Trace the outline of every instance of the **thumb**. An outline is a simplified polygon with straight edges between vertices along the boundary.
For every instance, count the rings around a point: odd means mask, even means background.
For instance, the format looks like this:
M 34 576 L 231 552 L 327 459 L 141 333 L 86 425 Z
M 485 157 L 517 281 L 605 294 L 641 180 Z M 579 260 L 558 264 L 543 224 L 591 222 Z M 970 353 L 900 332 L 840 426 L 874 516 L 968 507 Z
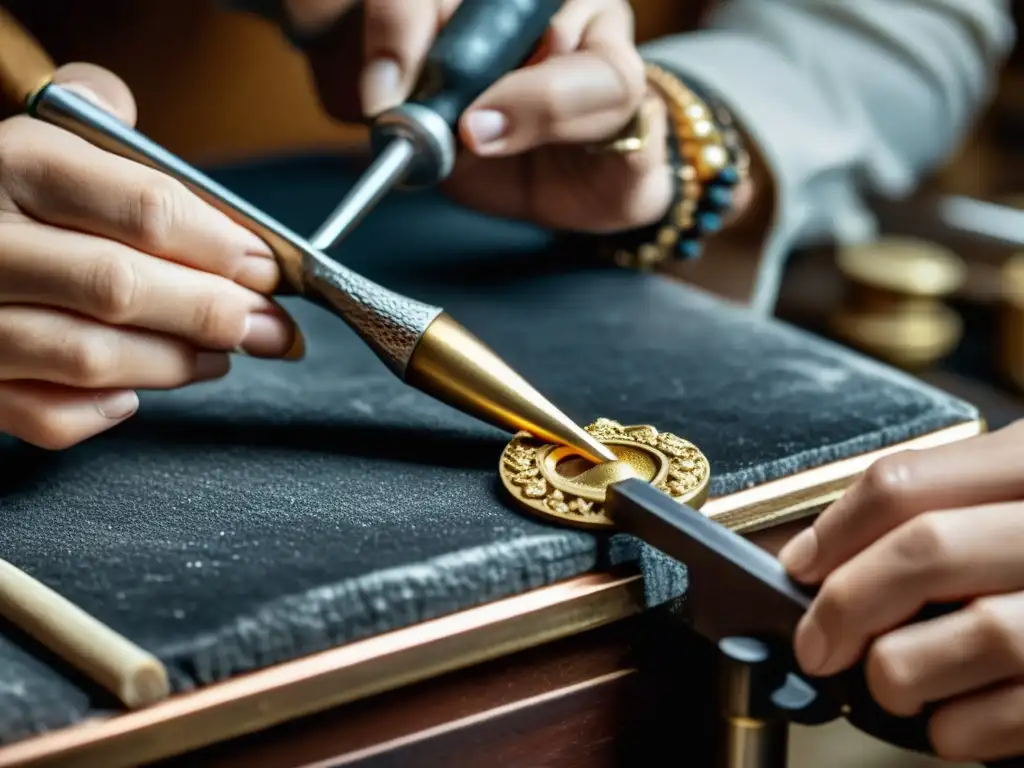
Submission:
M 72 91 L 119 118 L 130 126 L 134 126 L 137 118 L 137 110 L 135 100 L 127 84 L 115 74 L 99 66 L 82 63 L 73 63 L 60 67 L 54 74 L 54 82 Z

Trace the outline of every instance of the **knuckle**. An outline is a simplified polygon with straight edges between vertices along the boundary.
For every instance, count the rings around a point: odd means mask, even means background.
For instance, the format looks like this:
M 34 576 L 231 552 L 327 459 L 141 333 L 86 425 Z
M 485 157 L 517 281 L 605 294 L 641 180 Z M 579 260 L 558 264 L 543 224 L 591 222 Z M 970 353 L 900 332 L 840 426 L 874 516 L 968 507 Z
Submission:
M 923 702 L 917 694 L 919 675 L 913 660 L 909 659 L 894 646 L 887 637 L 882 637 L 873 643 L 866 660 L 866 670 L 868 686 L 871 693 L 881 706 L 894 714 L 912 714 Z
M 906 493 L 912 477 L 912 470 L 909 452 L 905 452 L 884 457 L 872 464 L 865 473 L 863 480 L 865 489 L 870 495 L 873 500 L 890 508 L 898 506 L 902 498 Z
M 826 578 L 816 599 L 823 617 L 829 620 L 836 621 L 842 626 L 842 618 L 849 613 L 857 596 L 856 587 L 844 569 L 839 569 L 831 574 Z
M 122 324 L 131 320 L 135 314 L 143 290 L 141 278 L 134 266 L 128 261 L 112 257 L 96 259 L 86 280 L 86 289 L 90 302 L 100 319 L 113 323 Z
M 99 388 L 108 383 L 111 373 L 116 370 L 118 361 L 116 351 L 110 344 L 98 339 L 86 337 L 72 344 L 64 345 L 62 366 L 70 378 L 79 386 L 90 388 Z
M 181 196 L 185 193 L 184 187 L 176 180 L 157 175 L 151 176 L 147 175 L 146 180 L 130 198 L 125 216 L 125 225 L 131 238 L 144 249 L 156 253 L 164 253 L 173 239 L 173 233 L 179 218 Z
M 214 292 L 198 296 L 192 311 L 190 325 L 193 335 L 199 342 L 216 349 L 234 349 L 242 343 L 245 329 L 246 312 L 238 303 Z
M 895 556 L 915 571 L 934 571 L 948 567 L 953 554 L 954 545 L 946 525 L 947 517 L 939 513 L 926 513 L 915 518 L 898 529 L 894 540 Z
M 972 603 L 969 610 L 974 619 L 976 636 L 985 652 L 992 653 L 1009 660 L 1019 669 L 1024 668 L 1024 638 L 1021 638 L 1014 621 L 997 598 L 980 598 Z

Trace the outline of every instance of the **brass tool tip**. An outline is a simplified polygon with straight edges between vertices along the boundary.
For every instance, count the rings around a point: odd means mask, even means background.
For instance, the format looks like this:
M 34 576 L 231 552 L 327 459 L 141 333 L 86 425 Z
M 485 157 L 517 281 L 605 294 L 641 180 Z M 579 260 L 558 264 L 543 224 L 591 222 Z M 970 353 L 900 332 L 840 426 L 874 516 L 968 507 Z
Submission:
M 407 366 L 405 380 L 411 385 L 464 412 L 474 415 L 490 424 L 514 431 L 526 431 L 542 440 L 570 446 L 586 458 L 597 464 L 618 459 L 614 453 L 563 413 L 496 355 L 492 350 L 446 314 L 442 313 L 430 325 L 420 339 Z
M 24 107 L 39 90 L 50 82 L 56 69 L 56 65 L 36 39 L 8 12 L 0 6 L 0 90 L 13 106 Z

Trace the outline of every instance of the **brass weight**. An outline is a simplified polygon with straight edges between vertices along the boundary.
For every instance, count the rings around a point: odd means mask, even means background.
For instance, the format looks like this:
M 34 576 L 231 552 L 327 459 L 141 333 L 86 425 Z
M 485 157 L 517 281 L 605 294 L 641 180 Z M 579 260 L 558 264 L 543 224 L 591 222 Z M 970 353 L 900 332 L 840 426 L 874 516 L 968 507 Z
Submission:
M 1003 267 L 1001 280 L 1002 292 L 1001 323 L 999 345 L 999 365 L 1003 374 L 1012 385 L 1020 390 L 1024 390 L 1024 254 L 1019 254 L 1010 258 Z
M 843 246 L 837 252 L 837 266 L 846 284 L 844 300 L 830 318 L 831 331 L 837 338 L 859 350 L 901 368 L 912 370 L 927 367 L 949 354 L 961 340 L 963 329 L 959 315 L 943 301 L 961 288 L 966 280 L 967 267 L 955 253 L 934 243 L 908 238 L 883 238 L 871 243 Z

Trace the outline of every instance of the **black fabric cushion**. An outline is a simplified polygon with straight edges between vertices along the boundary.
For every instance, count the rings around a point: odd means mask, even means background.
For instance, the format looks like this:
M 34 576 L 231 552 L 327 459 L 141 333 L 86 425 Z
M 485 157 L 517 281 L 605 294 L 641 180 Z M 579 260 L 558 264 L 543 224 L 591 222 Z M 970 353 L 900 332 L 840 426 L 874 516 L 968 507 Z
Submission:
M 496 462 L 508 436 L 414 392 L 394 378 L 339 320 L 297 299 L 289 303 L 308 335 L 309 356 L 300 365 L 239 359 L 227 380 L 172 393 L 147 393 L 138 417 L 109 434 L 57 455 L 10 443 L 0 449 L 0 546 L 5 557 L 165 660 L 179 691 L 571 577 L 608 561 L 643 556 L 651 602 L 681 593 L 685 572 L 621 540 L 613 547 L 592 535 L 543 524 L 512 509 L 499 487 Z M 901 375 L 785 326 L 762 321 L 663 278 L 623 271 L 584 269 L 554 248 L 550 234 L 459 210 L 434 193 L 391 197 L 338 251 L 339 259 L 391 287 L 445 307 L 583 424 L 603 415 L 629 424 L 649 423 L 697 442 L 712 460 L 714 495 L 721 495 L 974 418 L 974 409 Z M 89 687 L 43 665 L 8 633 L 0 641 L 0 740 L 70 723 L 103 703 Z M 223 182 L 301 231 L 312 231 L 350 183 L 352 172 L 336 162 L 311 158 L 222 171 Z

